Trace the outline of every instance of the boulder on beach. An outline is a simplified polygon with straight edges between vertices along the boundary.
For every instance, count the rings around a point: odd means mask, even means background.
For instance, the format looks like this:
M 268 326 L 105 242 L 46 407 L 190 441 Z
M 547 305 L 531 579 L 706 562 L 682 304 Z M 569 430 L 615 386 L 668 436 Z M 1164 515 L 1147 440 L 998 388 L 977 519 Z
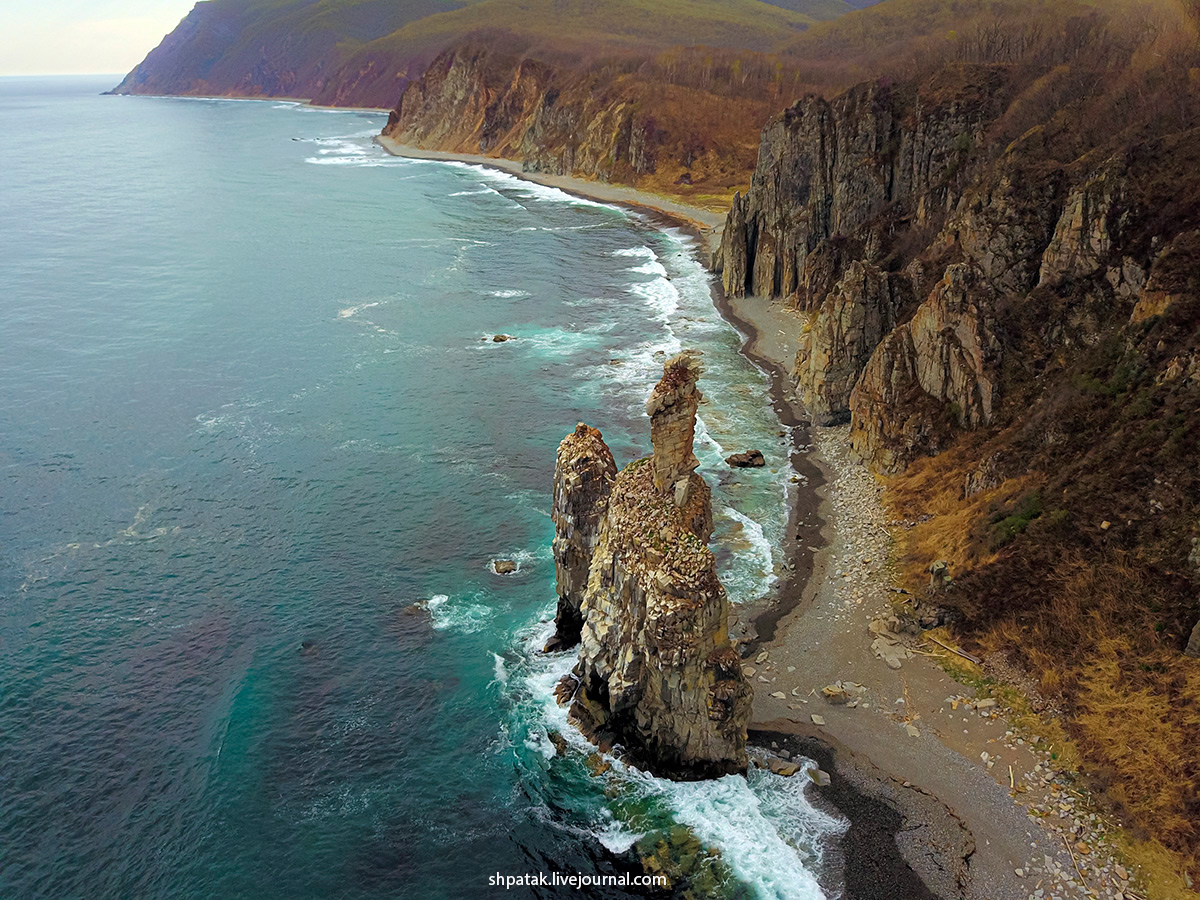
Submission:
M 761 451 L 757 450 L 750 450 L 745 452 L 731 455 L 726 458 L 726 463 L 731 467 L 736 468 L 759 467 L 765 466 L 765 459 Z
M 821 693 L 824 699 L 828 702 L 834 705 L 840 705 L 847 704 L 851 698 L 850 693 L 839 683 L 824 686 Z
M 774 774 L 786 777 L 791 777 L 800 771 L 800 765 L 791 761 L 787 761 L 777 757 L 769 757 L 766 762 L 768 770 Z

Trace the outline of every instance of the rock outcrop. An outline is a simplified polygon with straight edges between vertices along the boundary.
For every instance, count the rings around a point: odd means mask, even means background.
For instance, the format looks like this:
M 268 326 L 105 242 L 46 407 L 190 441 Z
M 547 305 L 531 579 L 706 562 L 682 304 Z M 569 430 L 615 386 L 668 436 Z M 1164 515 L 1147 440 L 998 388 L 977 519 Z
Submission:
M 1043 255 L 1040 270 L 1040 282 L 1049 283 L 1069 277 L 1079 278 L 1091 275 L 1102 269 L 1110 256 L 1114 241 L 1122 226 L 1121 205 L 1124 182 L 1124 167 L 1120 160 L 1109 161 L 1070 192 L 1050 242 Z
M 1200 621 L 1197 621 L 1191 633 L 1190 638 L 1185 650 L 1185 655 L 1194 658 L 1200 659 Z
M 803 401 L 815 424 L 822 425 L 836 424 L 849 418 L 849 400 L 853 388 L 876 346 L 895 326 L 901 311 L 909 302 L 910 286 L 904 274 L 883 272 L 867 262 L 856 261 L 849 264 L 841 280 L 829 293 L 801 337 L 793 374 L 801 391 Z
M 594 71 L 586 66 L 543 62 L 497 44 L 466 41 L 438 55 L 420 78 L 410 82 L 390 115 L 382 136 L 401 145 L 515 159 L 527 171 L 654 187 L 676 193 L 682 184 L 702 189 L 740 182 L 754 155 L 744 141 L 729 139 L 757 128 L 766 117 L 759 107 L 699 89 L 676 86 L 666 97 L 660 84 L 613 76 L 612 71 Z M 723 110 L 719 119 L 701 122 L 687 113 L 690 103 Z
M 647 403 L 655 455 L 631 463 L 615 477 L 601 522 L 582 606 L 583 623 L 578 664 L 559 690 L 560 699 L 570 701 L 570 719 L 598 744 L 619 744 L 632 760 L 670 778 L 703 778 L 744 770 L 747 764 L 745 744 L 752 694 L 728 635 L 729 601 L 717 575 L 714 556 L 707 546 L 712 528 L 710 489 L 698 474 L 692 446 L 699 368 L 693 359 L 683 354 L 665 363 L 663 376 Z M 599 433 L 590 430 L 568 437 L 586 439 L 595 454 Z
M 599 536 L 600 524 L 607 510 L 612 484 L 617 472 L 613 457 L 600 431 L 581 423 L 560 443 L 556 462 L 552 517 L 556 529 L 553 546 L 558 599 L 555 634 L 546 647 L 547 653 L 568 649 L 578 644 L 583 623 L 582 604 L 592 558 Z
M 936 452 L 952 427 L 974 428 L 992 421 L 995 386 L 995 367 L 1000 347 L 993 333 L 990 292 L 979 288 L 978 273 L 966 264 L 952 265 L 910 321 L 896 328 L 875 350 L 850 398 L 852 447 L 875 471 L 894 474 L 920 453 Z
M 901 204 L 919 218 L 947 200 L 947 177 L 981 138 L 981 126 L 995 115 L 1003 94 L 1003 76 L 998 70 L 977 68 L 949 71 L 921 87 L 873 82 L 856 87 L 831 100 L 812 96 L 804 98 L 767 125 L 762 134 L 757 168 L 749 193 L 736 197 L 727 221 L 717 262 L 726 291 L 732 295 L 787 296 L 802 288 L 808 258 L 823 241 L 853 234 L 892 204 Z

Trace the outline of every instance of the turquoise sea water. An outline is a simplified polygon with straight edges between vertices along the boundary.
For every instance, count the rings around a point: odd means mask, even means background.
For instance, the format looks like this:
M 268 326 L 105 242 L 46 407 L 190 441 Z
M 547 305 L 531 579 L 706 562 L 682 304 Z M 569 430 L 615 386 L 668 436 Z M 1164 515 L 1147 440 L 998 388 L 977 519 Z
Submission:
M 555 758 L 546 730 L 557 728 L 583 750 L 548 693 L 572 657 L 540 655 L 554 601 L 548 512 L 555 445 L 581 419 L 602 429 L 621 465 L 650 450 L 642 404 L 667 355 L 684 346 L 702 350 L 707 368 L 699 454 L 713 487 L 722 575 L 735 602 L 761 597 L 774 574 L 789 470 L 780 426 L 764 400 L 765 379 L 738 354 L 739 336 L 717 317 L 690 238 L 630 213 L 471 166 L 390 159 L 370 143 L 383 117 L 279 103 L 100 97 L 112 79 L 0 79 L 0 612 L 0 898 L 423 898 L 565 895 L 550 889 L 491 889 L 490 874 L 638 872 L 633 843 L 684 823 L 729 864 L 731 896 L 818 898 L 821 846 L 843 826 L 810 805 L 801 780 L 762 775 L 680 786 L 618 767 L 602 779 L 588 776 L 583 753 Z M 720 457 L 753 446 L 768 454 L 767 470 L 728 472 Z M 520 561 L 518 575 L 500 579 L 487 566 L 497 556 Z M 517 336 L 503 345 L 483 338 L 499 331 Z M 572 896 L 626 896 L 610 888 Z

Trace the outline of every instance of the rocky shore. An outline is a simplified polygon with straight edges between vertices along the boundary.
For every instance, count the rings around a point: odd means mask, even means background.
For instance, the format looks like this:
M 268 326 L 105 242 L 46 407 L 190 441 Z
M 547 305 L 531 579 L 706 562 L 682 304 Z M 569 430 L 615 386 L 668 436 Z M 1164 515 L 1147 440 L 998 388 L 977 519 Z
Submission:
M 770 401 L 792 438 L 792 467 L 798 474 L 789 496 L 791 515 L 784 548 L 784 575 L 761 609 L 750 610 L 749 635 L 739 646 L 756 695 L 749 742 L 769 753 L 781 748 L 814 759 L 832 775 L 831 785 L 812 789 L 852 822 L 842 845 L 837 878 L 848 900 L 934 897 L 997 900 L 1049 900 L 1096 896 L 1119 900 L 1138 900 L 1130 876 L 1104 850 L 1103 818 L 1088 810 L 1051 754 L 1007 726 L 996 707 L 976 708 L 972 695 L 931 660 L 929 645 L 904 650 L 897 670 L 872 650 L 871 622 L 891 614 L 889 554 L 893 524 L 881 504 L 879 482 L 852 457 L 847 427 L 816 427 L 793 387 L 794 354 L 805 322 L 780 300 L 730 296 L 714 285 L 714 303 L 720 313 L 747 337 L 743 352 L 771 376 Z M 633 190 L 563 177 L 526 173 L 517 161 L 418 150 L 379 140 L 392 154 L 481 164 L 592 199 L 631 206 L 693 234 L 708 255 L 720 241 L 722 216 Z M 858 700 L 834 707 L 821 698 L 822 688 L 839 681 L 865 688 Z M 1013 786 L 1003 783 L 1012 764 Z
M 753 698 L 729 635 L 730 603 L 717 575 L 715 558 L 708 546 L 713 526 L 710 487 L 695 470 L 700 465 L 693 451 L 698 406 L 700 363 L 684 352 L 664 362 L 662 377 L 646 402 L 653 454 L 630 463 L 618 473 L 600 432 L 581 423 L 560 445 L 556 464 L 554 549 L 560 613 L 555 641 L 568 646 L 570 627 L 580 619 L 578 663 L 555 689 L 560 704 L 569 705 L 569 720 L 597 745 L 611 751 L 615 745 L 642 768 L 676 779 L 711 778 L 747 770 L 746 731 Z
M 1115 862 L 1105 843 L 1109 829 L 1044 742 L 1007 724 L 1000 705 L 947 676 L 935 657 L 947 651 L 903 633 L 894 618 L 890 552 L 894 527 L 881 501 L 882 487 L 852 452 L 848 425 L 812 429 L 809 459 L 823 474 L 812 489 L 822 525 L 810 579 L 781 586 L 772 640 L 754 642 L 743 649 L 744 670 L 756 688 L 754 735 L 788 736 L 831 753 L 830 769 L 899 817 L 895 832 L 904 866 L 918 874 L 926 891 L 886 895 L 994 900 L 1065 900 L 1076 897 L 1136 898 L 1129 872 Z M 718 304 L 748 338 L 745 352 L 768 368 L 793 413 L 801 406 L 789 390 L 791 360 L 783 355 L 802 321 L 776 301 L 719 297 Z M 851 873 L 846 878 L 848 897 L 879 897 Z M 808 502 L 801 498 L 796 517 L 809 517 Z

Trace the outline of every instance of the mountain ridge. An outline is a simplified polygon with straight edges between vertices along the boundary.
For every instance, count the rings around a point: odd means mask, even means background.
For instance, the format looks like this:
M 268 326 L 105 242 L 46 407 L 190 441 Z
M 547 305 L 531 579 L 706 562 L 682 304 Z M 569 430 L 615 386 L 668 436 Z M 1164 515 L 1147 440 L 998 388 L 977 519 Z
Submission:
M 477 39 L 482 31 L 502 36 L 503 43 L 552 52 L 563 45 L 592 55 L 632 50 L 651 51 L 682 45 L 764 50 L 780 47 L 800 29 L 853 9 L 841 0 L 797 0 L 780 5 L 752 0 L 603 0 L 367 0 L 254 0 L 248 4 L 226 0 L 201 0 L 171 33 L 112 92 L 121 93 L 305 98 L 322 105 L 392 107 L 405 87 L 437 55 L 460 40 Z

